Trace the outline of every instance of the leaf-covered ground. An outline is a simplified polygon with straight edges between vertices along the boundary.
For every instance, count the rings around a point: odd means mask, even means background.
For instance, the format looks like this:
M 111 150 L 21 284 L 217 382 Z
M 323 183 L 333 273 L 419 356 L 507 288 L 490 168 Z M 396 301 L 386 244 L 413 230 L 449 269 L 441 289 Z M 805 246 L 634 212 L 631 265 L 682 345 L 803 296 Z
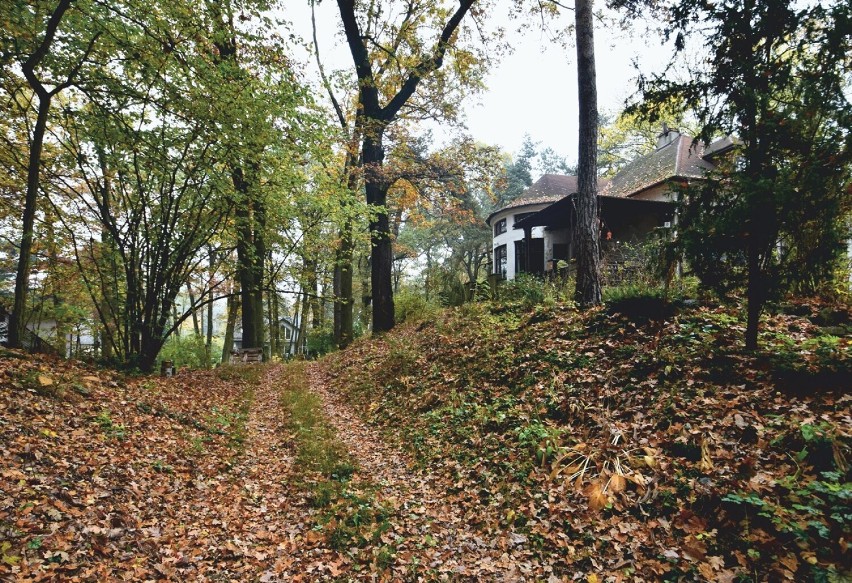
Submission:
M 471 530 L 481 540 L 496 540 L 508 535 L 549 571 L 533 569 L 533 578 L 587 578 L 591 580 L 832 580 L 848 578 L 851 515 L 849 469 L 852 344 L 847 328 L 820 329 L 806 317 L 776 316 L 765 321 L 761 352 L 750 354 L 740 348 L 744 325 L 734 313 L 721 309 L 689 309 L 654 322 L 601 311 L 583 315 L 559 306 L 526 310 L 510 306 L 476 305 L 448 314 L 438 323 L 407 327 L 379 341 L 364 342 L 328 360 L 333 390 L 345 394 L 362 415 L 415 457 L 433 484 L 445 483 L 453 508 L 471 508 Z
M 480 581 L 839 580 L 849 576 L 850 500 L 850 339 L 842 326 L 827 334 L 805 317 L 779 316 L 767 320 L 759 354 L 741 351 L 742 322 L 725 310 L 690 309 L 655 323 L 597 311 L 583 316 L 567 308 L 480 305 L 446 313 L 438 322 L 409 326 L 313 364 L 226 367 L 210 372 L 184 372 L 173 378 L 130 378 L 72 363 L 2 352 L 0 361 L 0 581 L 173 581 L 474 580 Z

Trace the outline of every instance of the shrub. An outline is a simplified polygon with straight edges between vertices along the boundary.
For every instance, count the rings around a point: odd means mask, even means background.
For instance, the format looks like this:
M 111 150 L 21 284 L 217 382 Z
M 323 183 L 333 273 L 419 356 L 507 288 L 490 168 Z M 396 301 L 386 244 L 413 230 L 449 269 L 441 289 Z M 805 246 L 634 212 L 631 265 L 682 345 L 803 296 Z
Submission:
M 649 286 L 662 284 L 665 280 L 670 266 L 664 259 L 663 250 L 660 240 L 653 239 L 640 243 L 633 243 L 615 241 L 604 243 L 601 270 L 602 286 L 639 285 Z
M 650 286 L 634 283 L 628 283 L 603 290 L 603 298 L 609 312 L 621 314 L 634 321 L 661 320 L 671 317 L 675 312 L 674 306 L 666 299 L 664 289 L 659 286 Z
M 507 281 L 502 287 L 500 295 L 502 299 L 508 302 L 517 302 L 527 306 L 537 305 L 543 303 L 545 297 L 543 280 L 531 275 L 522 273 L 517 275 L 514 280 Z
M 328 326 L 320 328 L 313 329 L 308 332 L 307 339 L 307 350 L 311 357 L 318 357 L 328 353 L 336 349 L 332 330 Z
M 423 295 L 412 289 L 404 289 L 394 296 L 395 314 L 396 323 L 412 322 L 433 321 L 441 308 L 428 300 Z
M 177 368 L 207 368 L 217 361 L 222 352 L 221 345 L 217 347 L 215 341 L 211 350 L 212 356 L 207 353 L 204 336 L 192 334 L 179 336 L 173 334 L 165 343 L 158 356 L 158 364 L 164 360 L 172 360 Z

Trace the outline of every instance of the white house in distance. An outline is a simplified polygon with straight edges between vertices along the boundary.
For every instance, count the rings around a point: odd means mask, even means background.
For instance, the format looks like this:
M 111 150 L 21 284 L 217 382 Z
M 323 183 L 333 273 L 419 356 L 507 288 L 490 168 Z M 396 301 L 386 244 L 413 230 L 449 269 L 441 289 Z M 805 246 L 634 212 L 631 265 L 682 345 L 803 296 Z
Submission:
M 729 151 L 735 144 L 728 138 L 719 140 L 706 147 L 701 143 L 693 144 L 692 138 L 664 126 L 655 150 L 631 162 L 610 179 L 598 179 L 598 199 L 601 223 L 601 239 L 607 244 L 640 241 L 657 228 L 672 225 L 675 211 L 675 186 L 704 178 L 708 170 L 713 168 L 716 157 Z M 486 221 L 492 230 L 493 274 L 511 280 L 519 273 L 542 274 L 555 268 L 558 261 L 569 261 L 574 257 L 573 242 L 576 219 L 577 176 L 546 174 L 528 188 L 520 197 L 489 215 Z
M 486 221 L 492 228 L 492 241 L 494 273 L 506 279 L 514 279 L 515 275 L 522 272 L 543 273 L 545 266 L 545 257 L 553 258 L 567 253 L 567 249 L 562 248 L 568 243 L 562 239 L 568 234 L 548 232 L 544 226 L 533 227 L 531 234 L 530 269 L 526 265 L 525 231 L 516 227 L 522 220 L 533 215 L 560 200 L 577 192 L 577 177 L 552 174 L 546 174 L 524 191 L 521 196 L 490 215 Z M 546 253 L 546 243 L 549 248 Z

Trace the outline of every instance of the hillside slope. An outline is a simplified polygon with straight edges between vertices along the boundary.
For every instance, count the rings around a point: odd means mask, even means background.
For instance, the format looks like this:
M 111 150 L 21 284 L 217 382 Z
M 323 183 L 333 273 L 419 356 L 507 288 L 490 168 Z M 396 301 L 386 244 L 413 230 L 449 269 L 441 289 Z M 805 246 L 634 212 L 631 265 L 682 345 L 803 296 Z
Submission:
M 472 305 L 445 314 L 438 322 L 404 326 L 381 339 L 362 341 L 323 362 L 330 383 L 371 423 L 419 460 L 422 474 L 447 486 L 448 503 L 470 507 L 475 529 L 486 539 L 510 530 L 550 564 L 556 576 L 648 580 L 837 580 L 848 576 L 852 494 L 849 471 L 852 340 L 849 336 L 830 336 L 802 317 L 776 316 L 765 322 L 761 352 L 752 355 L 740 349 L 744 323 L 724 309 L 689 309 L 656 322 L 598 311 L 583 315 L 568 308 Z
M 802 317 L 773 317 L 766 322 L 763 353 L 749 354 L 739 349 L 743 323 L 726 310 L 690 309 L 655 322 L 598 311 L 583 315 L 563 306 L 475 305 L 444 313 L 436 322 L 407 326 L 312 364 L 225 367 L 212 371 L 183 371 L 174 378 L 124 376 L 72 362 L 0 350 L 0 581 L 416 581 L 827 580 L 848 580 L 850 522 L 850 339 L 839 326 L 832 337 Z

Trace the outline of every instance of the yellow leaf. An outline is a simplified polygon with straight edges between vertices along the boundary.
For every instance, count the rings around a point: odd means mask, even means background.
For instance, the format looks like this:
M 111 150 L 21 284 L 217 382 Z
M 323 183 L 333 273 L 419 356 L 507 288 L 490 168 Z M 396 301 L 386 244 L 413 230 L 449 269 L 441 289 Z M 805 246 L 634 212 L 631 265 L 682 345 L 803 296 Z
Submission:
M 609 502 L 608 498 L 604 492 L 600 484 L 596 482 L 590 485 L 587 491 L 589 502 L 589 508 L 593 511 L 598 511 L 604 508 Z
M 643 475 L 638 473 L 634 473 L 626 477 L 642 489 L 646 486 L 647 482 Z
M 701 563 L 698 567 L 699 574 L 707 581 L 712 581 L 715 577 L 715 573 L 711 565 L 707 563 Z
M 595 574 L 589 574 L 587 577 L 587 582 L 590 583 L 599 583 L 600 581 L 599 577 Z
M 42 387 L 52 386 L 54 383 L 53 379 L 51 377 L 44 375 L 38 375 L 37 379 L 39 383 Z
M 707 472 L 712 470 L 714 466 L 712 460 L 710 456 L 709 446 L 709 442 L 706 437 L 702 439 L 701 448 L 701 460 L 699 464 L 699 469 L 702 471 Z

